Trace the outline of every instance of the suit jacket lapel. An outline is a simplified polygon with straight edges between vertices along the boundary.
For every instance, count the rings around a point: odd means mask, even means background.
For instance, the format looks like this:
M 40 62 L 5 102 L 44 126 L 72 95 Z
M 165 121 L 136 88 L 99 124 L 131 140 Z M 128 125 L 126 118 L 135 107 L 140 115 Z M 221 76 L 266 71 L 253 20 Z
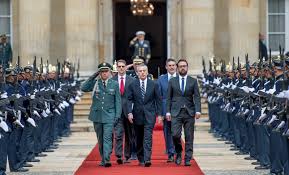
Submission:
M 187 92 L 189 87 L 188 88 L 190 81 L 190 79 L 188 75 L 186 81 L 186 85 L 184 93 L 185 95 L 186 93 Z
M 180 77 L 178 75 L 176 80 L 177 80 L 176 86 L 177 85 L 179 87 L 177 87 L 181 94 L 182 92 L 180 86 Z
M 144 101 L 149 97 L 147 97 L 149 93 L 149 90 L 150 92 L 152 88 L 150 87 L 152 86 L 151 81 L 150 82 L 148 78 L 147 80 L 147 85 L 145 93 L 144 100 Z

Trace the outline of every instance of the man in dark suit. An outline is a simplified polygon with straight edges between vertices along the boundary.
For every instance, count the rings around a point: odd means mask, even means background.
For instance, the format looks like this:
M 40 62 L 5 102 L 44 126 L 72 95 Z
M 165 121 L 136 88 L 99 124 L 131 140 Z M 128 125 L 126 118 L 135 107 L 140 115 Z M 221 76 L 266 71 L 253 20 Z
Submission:
M 128 106 L 128 119 L 132 124 L 133 122 L 136 135 L 137 143 L 137 155 L 140 165 L 144 165 L 147 167 L 151 166 L 152 142 L 152 138 L 153 130 L 156 120 L 156 116 L 161 115 L 161 101 L 158 84 L 151 80 L 147 78 L 148 72 L 148 67 L 145 65 L 140 65 L 137 67 L 138 75 L 138 79 L 134 80 L 132 84 L 129 86 L 127 108 Z
M 180 59 L 177 64 L 178 70 L 178 76 L 173 78 L 169 81 L 167 99 L 167 110 L 166 119 L 172 122 L 171 125 L 173 140 L 175 146 L 176 156 L 175 163 L 180 166 L 182 159 L 182 150 L 183 150 L 181 141 L 182 127 L 184 127 L 185 139 L 185 159 L 184 157 L 185 166 L 191 166 L 190 160 L 192 159 L 193 152 L 194 130 L 195 118 L 200 118 L 201 114 L 201 104 L 199 90 L 197 80 L 187 75 L 188 69 L 188 64 L 186 60 Z
M 124 150 L 125 162 L 128 163 L 131 155 L 131 144 L 134 140 L 132 135 L 133 125 L 128 121 L 127 116 L 128 112 L 127 111 L 127 94 L 128 88 L 135 78 L 134 78 L 130 76 L 126 75 L 126 61 L 124 60 L 118 60 L 116 64 L 117 68 L 117 75 L 113 77 L 113 81 L 114 80 L 118 82 L 121 96 L 122 107 L 122 111 L 120 119 L 117 122 L 115 126 L 115 154 L 117 157 L 117 161 L 118 165 L 123 163 L 122 157 L 123 153 L 123 135 L 125 135 L 125 141 Z
M 166 153 L 168 154 L 168 158 L 167 162 L 173 162 L 174 160 L 174 153 L 175 153 L 173 141 L 171 133 L 171 121 L 169 121 L 163 116 L 166 116 L 166 103 L 167 99 L 168 83 L 171 78 L 176 77 L 176 70 L 177 66 L 176 65 L 176 61 L 173 59 L 170 58 L 166 60 L 166 68 L 168 73 L 160 76 L 158 80 L 159 88 L 162 101 L 162 113 L 160 118 L 158 119 L 163 121 L 163 129 L 166 146 Z

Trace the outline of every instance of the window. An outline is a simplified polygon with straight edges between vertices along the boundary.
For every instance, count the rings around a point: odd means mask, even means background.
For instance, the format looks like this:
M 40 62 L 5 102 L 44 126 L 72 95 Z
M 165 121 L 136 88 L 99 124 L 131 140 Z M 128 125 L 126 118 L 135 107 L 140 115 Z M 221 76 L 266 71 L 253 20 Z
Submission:
M 287 51 L 289 50 L 289 23 L 288 25 L 289 17 L 289 0 L 268 0 L 268 35 L 267 40 L 268 44 L 268 48 L 271 48 L 273 52 L 278 52 L 279 50 L 279 45 Z
M 9 40 L 10 42 L 11 40 L 11 21 L 12 17 L 11 12 L 11 7 L 10 0 L 0 0 L 0 35 L 2 34 L 6 34 Z

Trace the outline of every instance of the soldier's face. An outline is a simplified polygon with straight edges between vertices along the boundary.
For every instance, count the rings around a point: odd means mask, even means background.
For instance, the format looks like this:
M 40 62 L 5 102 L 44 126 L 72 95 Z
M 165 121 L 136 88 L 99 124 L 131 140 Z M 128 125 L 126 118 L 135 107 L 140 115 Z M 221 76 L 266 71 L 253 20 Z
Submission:
M 148 70 L 146 66 L 138 66 L 137 69 L 139 79 L 144 80 L 146 79 L 148 74 Z
M 124 75 L 126 71 L 126 65 L 124 63 L 120 62 L 118 62 L 117 66 L 117 70 L 120 75 Z
M 137 35 L 138 40 L 144 40 L 144 35 Z
M 100 73 L 101 79 L 103 80 L 107 80 L 110 76 L 111 75 L 109 69 L 105 69 L 107 70 L 102 70 Z
M 176 71 L 177 65 L 176 67 L 176 62 L 172 61 L 170 61 L 166 64 L 166 68 L 167 70 L 170 74 L 174 74 Z
M 182 61 L 178 63 L 178 73 L 182 76 L 186 75 L 188 71 L 188 66 L 186 62 Z

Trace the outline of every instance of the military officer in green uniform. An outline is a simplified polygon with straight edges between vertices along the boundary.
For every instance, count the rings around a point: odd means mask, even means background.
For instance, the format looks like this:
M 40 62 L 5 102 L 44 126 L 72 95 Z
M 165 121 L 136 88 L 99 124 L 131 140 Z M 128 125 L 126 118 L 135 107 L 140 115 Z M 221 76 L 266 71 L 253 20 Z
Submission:
M 114 81 L 115 80 L 110 79 L 112 66 L 107 63 L 101 63 L 98 67 L 99 71 L 91 76 L 88 80 L 84 82 L 81 88 L 84 92 L 92 92 L 92 96 L 93 100 L 90 110 L 89 119 L 93 122 L 95 131 L 97 136 L 99 146 L 99 150 L 102 160 L 100 166 L 111 167 L 110 157 L 112 152 L 112 137 L 114 125 L 121 116 L 121 97 L 118 82 Z M 97 78 L 99 74 L 100 78 Z
M 141 56 L 145 58 L 145 62 L 147 65 L 150 58 L 151 58 L 151 54 L 150 43 L 149 41 L 144 39 L 145 37 L 145 32 L 143 31 L 140 31 L 136 32 L 136 37 L 131 40 L 129 45 L 130 47 L 134 47 L 134 52 L 133 56 Z

